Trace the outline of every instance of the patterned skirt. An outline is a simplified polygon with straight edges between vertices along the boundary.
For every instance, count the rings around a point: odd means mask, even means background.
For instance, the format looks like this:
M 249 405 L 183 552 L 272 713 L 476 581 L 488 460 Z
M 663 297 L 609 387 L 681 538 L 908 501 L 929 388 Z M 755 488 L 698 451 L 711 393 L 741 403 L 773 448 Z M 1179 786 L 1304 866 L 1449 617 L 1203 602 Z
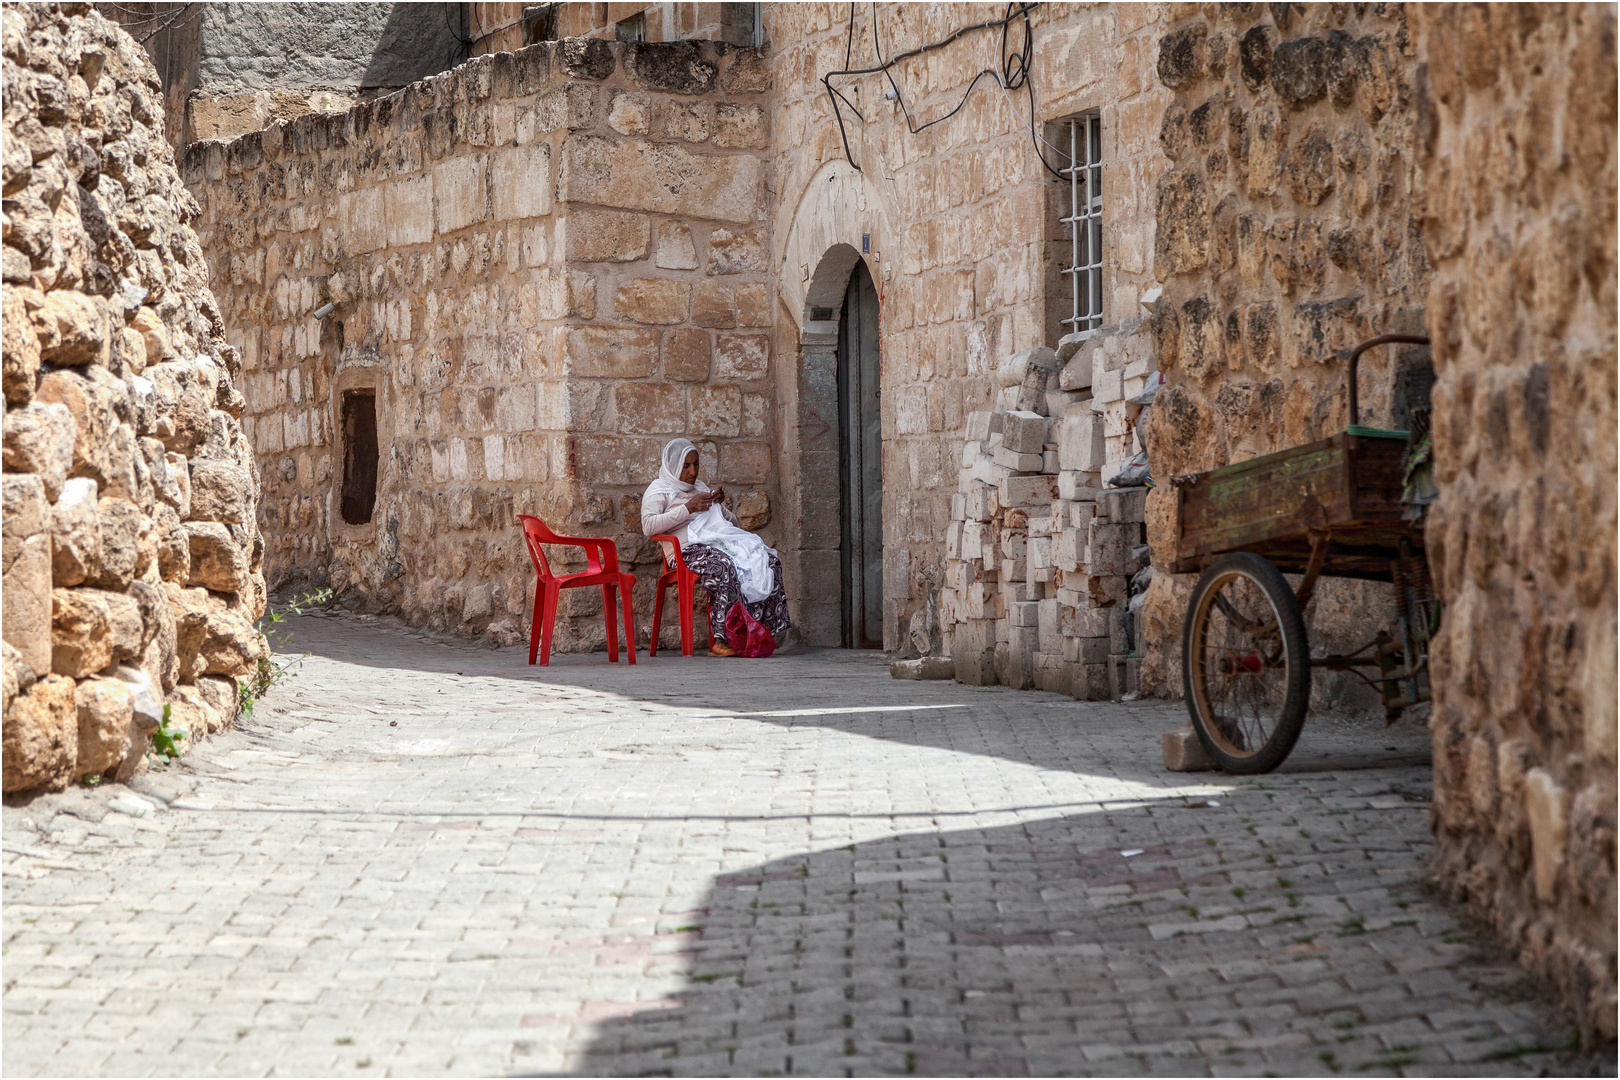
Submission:
M 699 576 L 702 585 L 709 595 L 709 620 L 712 641 L 726 642 L 725 617 L 735 602 L 743 599 L 735 564 L 722 551 L 704 544 L 692 544 L 682 546 L 682 556 L 687 566 Z M 790 625 L 782 570 L 778 555 L 772 554 L 769 559 L 775 582 L 772 592 L 763 600 L 746 604 L 748 611 L 769 630 L 780 646 Z

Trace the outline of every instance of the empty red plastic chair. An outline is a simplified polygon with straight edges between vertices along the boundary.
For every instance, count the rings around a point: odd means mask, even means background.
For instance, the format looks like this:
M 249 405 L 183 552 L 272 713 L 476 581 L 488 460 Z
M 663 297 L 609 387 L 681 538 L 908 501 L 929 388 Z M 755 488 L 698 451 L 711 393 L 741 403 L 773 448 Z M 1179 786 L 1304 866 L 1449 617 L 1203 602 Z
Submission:
M 666 569 L 660 576 L 654 589 L 654 603 L 649 656 L 656 656 L 666 587 L 671 584 L 676 585 L 682 656 L 692 656 L 694 652 L 694 627 L 693 604 L 698 574 L 687 567 L 682 557 L 679 540 L 674 535 L 661 534 L 651 537 L 655 541 L 673 545 L 666 553 Z
M 629 664 L 636 664 L 635 627 L 632 608 L 633 575 L 620 572 L 615 543 L 606 538 L 561 536 L 554 533 L 537 517 L 520 514 L 525 540 L 537 573 L 531 636 L 529 663 L 535 665 L 537 652 L 541 666 L 548 666 L 559 595 L 563 589 L 598 585 L 602 588 L 607 642 L 610 662 L 618 662 L 618 643 L 615 591 L 621 596 Z M 552 573 L 542 547 L 546 544 L 581 547 L 586 551 L 587 569 L 578 573 L 559 575 Z

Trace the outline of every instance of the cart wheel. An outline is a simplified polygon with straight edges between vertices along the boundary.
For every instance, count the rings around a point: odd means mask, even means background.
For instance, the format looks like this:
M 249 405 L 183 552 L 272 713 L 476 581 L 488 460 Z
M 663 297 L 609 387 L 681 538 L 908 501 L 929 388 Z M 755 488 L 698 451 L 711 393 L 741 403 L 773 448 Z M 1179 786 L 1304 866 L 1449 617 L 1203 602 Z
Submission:
M 1183 659 L 1185 693 L 1192 723 L 1206 751 L 1225 771 L 1244 774 L 1265 773 L 1277 767 L 1293 749 L 1302 728 L 1310 693 L 1309 654 L 1305 626 L 1295 597 L 1280 571 L 1267 559 L 1252 553 L 1233 553 L 1219 557 L 1203 572 L 1191 596 L 1184 630 Z

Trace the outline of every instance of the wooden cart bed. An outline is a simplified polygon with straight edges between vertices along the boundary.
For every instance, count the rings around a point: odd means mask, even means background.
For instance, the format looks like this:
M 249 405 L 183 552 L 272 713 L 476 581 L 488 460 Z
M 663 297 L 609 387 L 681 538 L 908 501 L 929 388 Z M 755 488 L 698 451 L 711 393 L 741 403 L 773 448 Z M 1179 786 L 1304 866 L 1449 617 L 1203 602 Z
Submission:
M 1265 556 L 1285 572 L 1304 573 L 1311 553 L 1310 533 L 1328 532 L 1330 539 L 1323 575 L 1391 581 L 1390 563 L 1403 537 L 1422 551 L 1422 532 L 1404 520 L 1401 499 L 1405 432 L 1375 432 L 1364 427 L 1309 444 L 1177 480 L 1178 536 L 1175 572 L 1199 572 L 1220 554 L 1244 550 Z

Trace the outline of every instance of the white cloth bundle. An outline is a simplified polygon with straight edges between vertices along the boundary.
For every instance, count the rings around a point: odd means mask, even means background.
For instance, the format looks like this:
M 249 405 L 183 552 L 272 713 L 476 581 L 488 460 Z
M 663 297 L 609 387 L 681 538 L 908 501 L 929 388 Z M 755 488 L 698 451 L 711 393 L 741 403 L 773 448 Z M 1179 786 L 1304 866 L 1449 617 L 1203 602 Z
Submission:
M 715 504 L 705 511 L 692 517 L 687 526 L 688 543 L 704 544 L 722 551 L 735 564 L 742 594 L 746 601 L 753 603 L 766 599 L 774 589 L 775 581 L 769 558 L 777 553 L 766 546 L 760 537 L 733 524 L 724 517 L 720 504 Z

